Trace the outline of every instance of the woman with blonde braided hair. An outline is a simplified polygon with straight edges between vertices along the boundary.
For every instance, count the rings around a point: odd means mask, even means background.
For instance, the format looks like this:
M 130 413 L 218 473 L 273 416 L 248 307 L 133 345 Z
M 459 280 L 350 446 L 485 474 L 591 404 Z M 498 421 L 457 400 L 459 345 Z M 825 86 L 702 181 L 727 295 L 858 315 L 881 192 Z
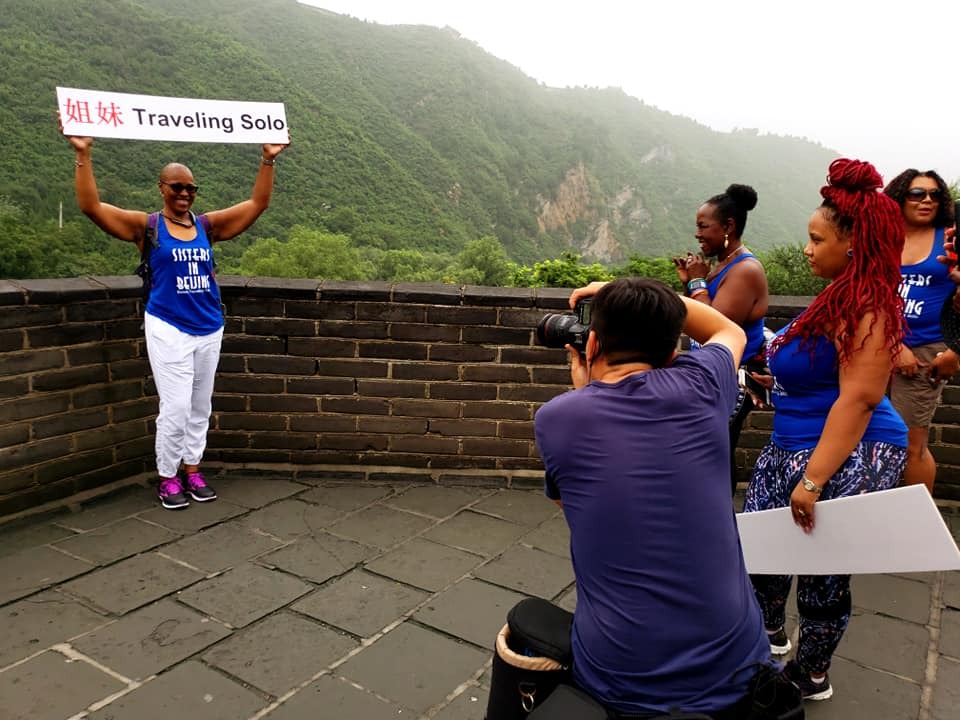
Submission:
M 893 488 L 901 481 L 906 460 L 907 428 L 884 394 L 903 337 L 902 300 L 898 292 L 904 232 L 903 217 L 896 202 L 881 192 L 882 178 L 868 162 L 839 159 L 830 164 L 828 184 L 821 189 L 823 201 L 808 223 L 809 240 L 803 251 L 814 274 L 831 281 L 806 310 L 776 336 L 766 354 L 773 377 L 774 426 L 770 441 L 758 459 L 744 505 L 747 512 L 790 506 L 794 522 L 806 532 L 815 532 L 815 501 Z M 847 626 L 851 611 L 850 576 L 799 576 L 798 581 L 799 638 L 796 656 L 784 670 L 808 700 L 823 700 L 833 695 L 828 675 L 831 658 Z M 752 576 L 773 653 L 780 655 L 790 652 L 791 642 L 784 628 L 786 603 L 792 580 L 790 576 Z

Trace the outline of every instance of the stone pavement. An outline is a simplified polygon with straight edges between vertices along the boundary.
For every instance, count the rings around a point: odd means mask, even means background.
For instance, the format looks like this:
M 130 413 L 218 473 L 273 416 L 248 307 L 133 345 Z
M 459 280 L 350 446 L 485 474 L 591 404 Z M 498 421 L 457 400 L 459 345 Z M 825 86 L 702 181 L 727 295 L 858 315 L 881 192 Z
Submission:
M 572 610 L 575 600 L 566 526 L 558 508 L 535 489 L 507 489 L 484 485 L 358 485 L 321 476 L 235 475 L 213 479 L 222 499 L 176 512 L 159 509 L 151 488 L 138 485 L 73 509 L 0 525 L 0 720 L 128 719 L 243 720 L 377 720 L 389 718 L 481 720 L 485 711 L 492 643 L 508 609 L 526 594 L 552 598 Z M 836 695 L 829 701 L 808 704 L 809 719 L 947 720 L 960 718 L 960 572 L 913 575 L 860 576 L 854 579 L 855 616 L 831 672 Z M 960 535 L 960 507 L 942 509 L 956 537 Z

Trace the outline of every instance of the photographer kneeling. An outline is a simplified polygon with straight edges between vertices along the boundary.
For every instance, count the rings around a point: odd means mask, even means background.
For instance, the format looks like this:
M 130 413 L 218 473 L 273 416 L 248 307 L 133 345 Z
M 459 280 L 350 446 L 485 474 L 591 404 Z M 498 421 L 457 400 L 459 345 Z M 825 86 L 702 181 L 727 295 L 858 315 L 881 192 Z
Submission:
M 570 530 L 577 596 L 572 638 L 575 683 L 614 713 L 654 716 L 674 709 L 703 713 L 719 720 L 747 717 L 778 717 L 786 707 L 759 715 L 755 703 L 800 704 L 789 688 L 775 701 L 778 665 L 771 665 L 769 641 L 743 560 L 729 488 L 728 419 L 737 396 L 737 370 L 745 344 L 743 329 L 709 306 L 681 297 L 659 280 L 628 278 L 575 290 L 570 304 L 594 294 L 584 358 L 568 344 L 574 389 L 540 407 L 535 419 L 536 440 L 546 469 L 546 494 L 562 505 Z M 704 346 L 699 352 L 676 356 L 676 349 L 681 330 Z

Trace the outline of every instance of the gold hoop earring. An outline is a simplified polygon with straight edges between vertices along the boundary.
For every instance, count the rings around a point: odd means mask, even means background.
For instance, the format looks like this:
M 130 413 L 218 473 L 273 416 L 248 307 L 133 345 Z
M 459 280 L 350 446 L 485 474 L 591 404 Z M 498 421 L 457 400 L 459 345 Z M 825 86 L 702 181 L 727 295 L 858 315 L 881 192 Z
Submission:
M 726 232 L 724 236 L 724 241 L 723 246 L 726 250 L 729 246 L 729 242 L 728 235 Z

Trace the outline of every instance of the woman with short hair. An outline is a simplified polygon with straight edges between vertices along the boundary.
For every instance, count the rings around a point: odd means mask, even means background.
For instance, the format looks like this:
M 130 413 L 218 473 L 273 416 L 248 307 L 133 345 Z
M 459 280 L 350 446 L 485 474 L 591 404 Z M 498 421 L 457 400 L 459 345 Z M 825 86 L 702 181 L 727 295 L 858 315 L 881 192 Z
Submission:
M 187 508 L 190 498 L 201 503 L 218 498 L 200 471 L 212 407 L 212 393 L 224 327 L 224 317 L 214 271 L 212 243 L 228 240 L 247 230 L 269 205 L 274 181 L 274 162 L 286 144 L 263 144 L 258 171 L 250 198 L 233 206 L 196 216 L 191 210 L 199 189 L 188 166 L 171 162 L 161 170 L 157 186 L 163 205 L 158 216 L 101 202 L 93 171 L 91 137 L 67 136 L 75 152 L 75 188 L 79 209 L 106 233 L 124 241 L 135 243 L 149 265 L 150 294 L 145 309 L 144 325 L 148 355 L 159 398 L 155 445 L 159 500 L 165 509 Z M 151 247 L 143 248 L 149 228 L 154 235 Z M 181 463 L 186 477 L 178 476 Z

